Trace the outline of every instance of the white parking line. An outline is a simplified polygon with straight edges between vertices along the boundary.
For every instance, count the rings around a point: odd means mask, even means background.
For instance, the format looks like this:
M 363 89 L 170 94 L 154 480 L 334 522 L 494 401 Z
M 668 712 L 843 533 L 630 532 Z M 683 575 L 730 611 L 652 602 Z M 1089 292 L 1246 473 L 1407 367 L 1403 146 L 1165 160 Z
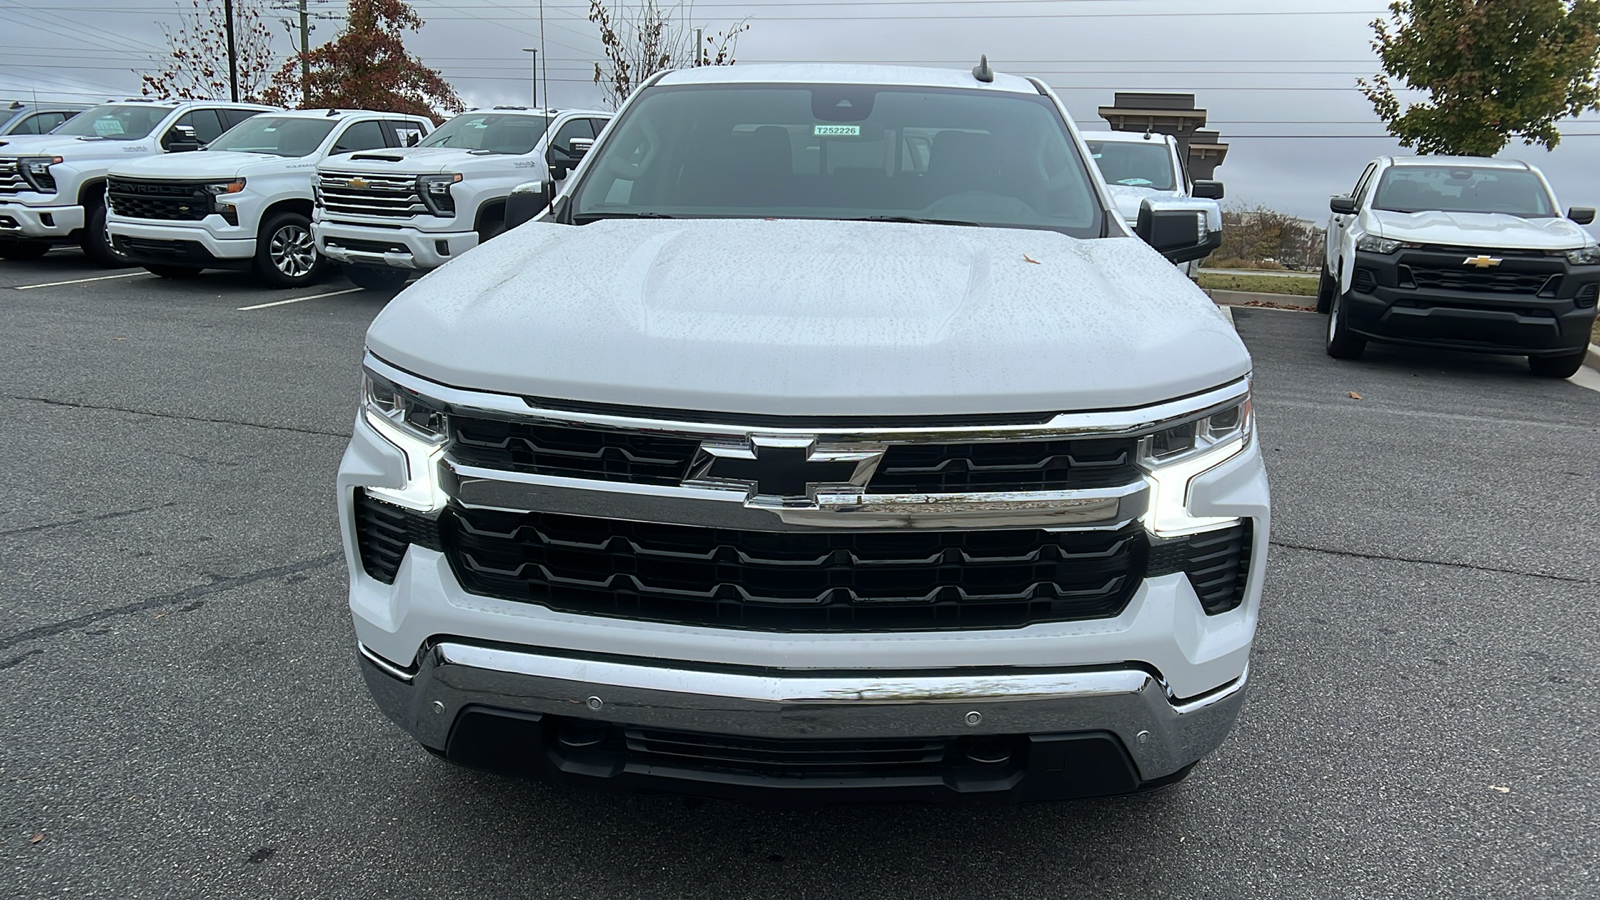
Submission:
M 237 308 L 238 311 L 248 311 L 297 303 L 324 297 L 329 297 L 363 291 L 367 289 L 359 287 L 310 295 Z
M 147 271 L 134 272 L 63 281 L 55 282 L 16 286 L 15 290 L 23 290 L 80 284 L 108 280 L 143 276 L 152 277 Z

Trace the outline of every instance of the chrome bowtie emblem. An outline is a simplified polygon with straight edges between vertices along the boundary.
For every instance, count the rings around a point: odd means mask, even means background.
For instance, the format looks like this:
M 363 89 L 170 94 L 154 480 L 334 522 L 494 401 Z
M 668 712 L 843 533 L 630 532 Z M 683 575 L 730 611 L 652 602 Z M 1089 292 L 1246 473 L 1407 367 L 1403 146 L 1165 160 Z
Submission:
M 807 498 L 819 485 L 865 486 L 882 457 L 883 449 L 858 447 L 837 450 L 818 448 L 814 439 L 807 437 L 754 436 L 748 444 L 702 443 L 699 455 L 684 482 L 686 486 L 747 489 L 752 497 Z
M 1470 257 L 1464 260 L 1464 265 L 1473 266 L 1482 269 L 1498 266 L 1503 260 L 1485 255 L 1480 255 L 1476 257 Z
M 364 189 L 370 186 L 370 181 L 359 177 L 351 177 L 346 183 L 348 188 L 357 189 Z

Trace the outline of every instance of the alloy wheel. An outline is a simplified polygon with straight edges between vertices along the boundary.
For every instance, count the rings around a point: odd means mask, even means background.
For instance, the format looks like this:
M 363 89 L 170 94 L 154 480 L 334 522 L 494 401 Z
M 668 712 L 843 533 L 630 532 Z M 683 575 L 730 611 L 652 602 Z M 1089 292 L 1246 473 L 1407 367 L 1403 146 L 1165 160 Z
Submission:
M 312 271 L 317 261 L 316 246 L 309 229 L 297 224 L 287 224 L 280 228 L 272 235 L 268 248 L 268 254 L 274 266 L 287 277 L 296 278 L 304 277 Z

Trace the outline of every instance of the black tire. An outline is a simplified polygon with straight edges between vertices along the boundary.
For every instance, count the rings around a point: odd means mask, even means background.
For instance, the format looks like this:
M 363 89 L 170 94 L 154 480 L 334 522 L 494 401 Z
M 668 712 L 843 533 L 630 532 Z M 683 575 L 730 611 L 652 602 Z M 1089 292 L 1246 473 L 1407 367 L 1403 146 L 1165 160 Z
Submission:
M 132 266 L 132 262 L 114 250 L 106 224 L 106 207 L 103 201 L 90 203 L 85 209 L 85 224 L 80 237 L 80 245 L 85 255 L 91 262 L 106 268 L 122 268 Z
M 407 270 L 392 268 L 380 268 L 368 266 L 348 265 L 344 267 L 344 272 L 351 282 L 364 289 L 376 291 L 395 291 L 401 288 L 409 278 L 411 273 Z
M 1332 278 L 1325 264 L 1321 270 L 1317 296 L 1316 311 L 1322 314 L 1329 314 L 1333 299 L 1338 290 L 1338 282 Z
M 2 241 L 0 245 L 0 258 L 18 261 L 28 261 L 40 259 L 48 252 L 51 246 L 47 243 L 26 241 Z
M 1587 351 L 1583 350 L 1566 356 L 1544 357 L 1530 357 L 1528 361 L 1530 369 L 1536 376 L 1561 379 L 1571 378 L 1583 365 Z
M 160 277 L 175 280 L 191 278 L 199 274 L 202 270 L 196 267 L 158 264 L 144 264 L 144 268 L 151 273 Z
M 1367 343 L 1367 339 L 1348 330 L 1346 318 L 1342 313 L 1348 295 L 1336 294 L 1329 308 L 1329 321 L 1325 346 L 1327 354 L 1332 358 L 1344 360 L 1355 360 L 1363 355 Z
M 275 288 L 296 288 L 305 286 L 322 278 L 328 270 L 328 261 L 318 253 L 311 232 L 309 219 L 297 213 L 283 211 L 268 218 L 259 229 L 254 267 L 259 277 Z

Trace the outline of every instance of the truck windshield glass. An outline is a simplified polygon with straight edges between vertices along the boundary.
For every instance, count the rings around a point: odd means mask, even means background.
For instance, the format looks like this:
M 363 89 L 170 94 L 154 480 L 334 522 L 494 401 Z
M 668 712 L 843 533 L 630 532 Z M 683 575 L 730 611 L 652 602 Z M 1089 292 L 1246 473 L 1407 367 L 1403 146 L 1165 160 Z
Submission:
M 116 104 L 93 107 L 68 121 L 55 130 L 52 134 L 85 137 L 98 137 L 117 140 L 133 140 L 145 137 L 171 112 L 172 107 L 145 104 L 129 105 Z
M 263 115 L 254 117 L 231 129 L 207 146 L 209 151 L 228 151 L 256 153 L 288 157 L 303 157 L 314 153 L 334 127 L 335 120 Z
M 754 217 L 899 220 L 1049 229 L 1080 237 L 1100 237 L 1103 215 L 1087 169 L 1053 103 L 1044 96 L 955 89 L 853 85 L 720 85 L 654 88 L 637 97 L 588 165 L 572 200 L 570 217 L 574 223 L 614 217 Z
M 1103 176 L 1109 184 L 1149 188 L 1168 192 L 1176 189 L 1174 168 L 1171 153 L 1165 142 L 1153 140 L 1139 143 L 1089 140 L 1087 145 Z
M 1392 166 L 1385 171 L 1380 181 L 1373 204 L 1376 209 L 1399 212 L 1437 211 L 1475 213 L 1503 213 L 1526 218 L 1551 217 L 1556 215 L 1554 202 L 1543 182 L 1534 173 L 1524 170 L 1434 166 Z
M 451 119 L 421 142 L 421 147 L 445 147 L 508 154 L 523 154 L 531 152 L 545 133 L 550 120 L 545 116 L 511 114 L 467 113 Z

